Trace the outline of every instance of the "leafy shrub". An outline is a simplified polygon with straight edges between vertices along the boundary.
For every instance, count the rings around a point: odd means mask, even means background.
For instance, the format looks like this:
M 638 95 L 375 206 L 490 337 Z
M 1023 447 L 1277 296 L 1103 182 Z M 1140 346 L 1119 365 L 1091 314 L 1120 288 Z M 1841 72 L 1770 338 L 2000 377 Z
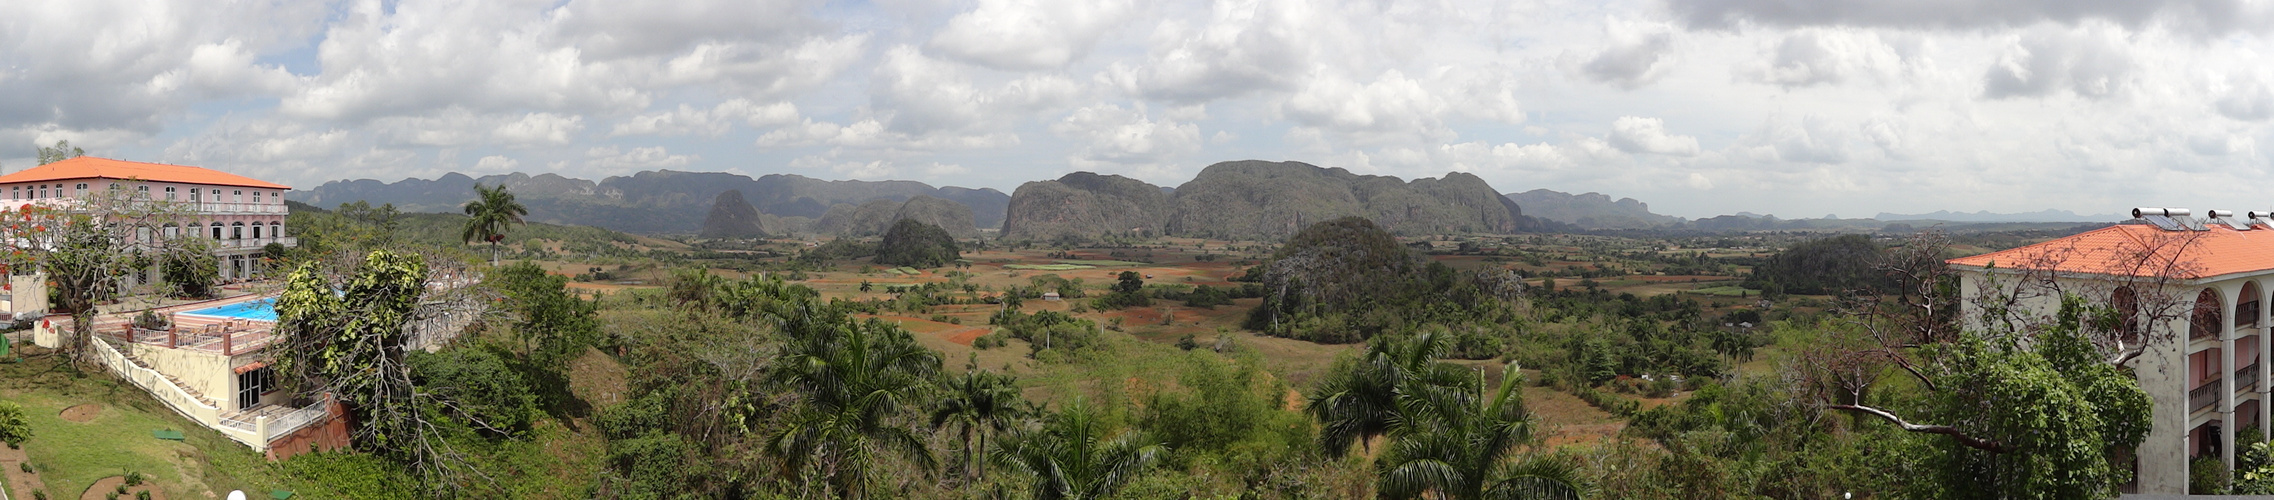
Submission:
M 152 495 L 149 490 L 143 490 L 135 492 L 135 500 L 152 500 Z M 271 245 L 275 245 L 273 242 Z
M 164 330 L 170 328 L 170 324 L 164 317 L 157 314 L 151 310 L 145 310 L 133 318 L 132 322 L 135 327 L 147 330 Z
M 2226 492 L 2229 472 L 2222 461 L 2216 456 L 2206 456 L 2190 462 L 2190 469 L 2188 493 L 2192 495 L 2206 495 L 2221 494 Z
M 23 472 L 28 474 L 34 472 L 32 465 L 28 462 L 19 462 L 19 469 Z
M 504 358 L 490 348 L 476 347 L 459 347 L 431 354 L 412 350 L 406 360 L 417 384 L 454 401 L 470 415 L 480 419 L 490 427 L 512 435 L 524 432 L 541 416 L 535 395 L 520 373 L 513 369 Z
M 145 475 L 137 471 L 130 471 L 124 477 L 123 486 L 139 486 L 145 481 Z
M 397 499 L 408 500 L 415 498 L 417 489 L 404 487 L 415 482 L 399 466 L 374 455 L 340 452 L 318 452 L 298 455 L 280 464 L 287 473 L 301 481 L 295 489 L 311 498 Z

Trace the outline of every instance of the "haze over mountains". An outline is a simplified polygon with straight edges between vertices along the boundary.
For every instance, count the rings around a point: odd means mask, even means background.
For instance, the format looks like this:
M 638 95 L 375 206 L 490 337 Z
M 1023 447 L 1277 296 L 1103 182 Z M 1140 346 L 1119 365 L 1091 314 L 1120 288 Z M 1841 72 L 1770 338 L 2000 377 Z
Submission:
M 361 200 L 414 212 L 456 212 L 477 183 L 507 186 L 530 210 L 533 221 L 589 225 L 638 234 L 693 233 L 708 237 L 779 236 L 798 233 L 861 236 L 879 235 L 899 219 L 911 218 L 941 227 L 960 239 L 998 228 L 1003 239 L 1043 241 L 1151 234 L 1247 239 L 1279 239 L 1313 222 L 1354 215 L 1367 217 L 1391 232 L 1406 235 L 1563 230 L 1668 230 L 1731 231 L 1870 227 L 1870 221 L 2013 222 L 2114 222 L 2120 215 L 2083 215 L 2057 210 L 2019 214 L 1975 213 L 1880 214 L 1874 219 L 1786 219 L 1746 213 L 1693 220 L 1651 212 L 1648 203 L 1591 192 L 1576 194 L 1540 189 L 1501 194 L 1478 176 L 1458 172 L 1410 181 L 1294 162 L 1232 161 L 1213 164 L 1180 186 L 1159 186 L 1126 177 L 1083 172 L 1022 184 L 1012 195 L 986 188 L 938 187 L 915 181 L 827 181 L 790 174 L 750 176 L 715 172 L 650 171 L 593 181 L 546 174 L 513 173 L 476 178 L 454 172 L 432 180 L 410 179 L 389 183 L 369 179 L 334 181 L 289 197 L 320 207 Z

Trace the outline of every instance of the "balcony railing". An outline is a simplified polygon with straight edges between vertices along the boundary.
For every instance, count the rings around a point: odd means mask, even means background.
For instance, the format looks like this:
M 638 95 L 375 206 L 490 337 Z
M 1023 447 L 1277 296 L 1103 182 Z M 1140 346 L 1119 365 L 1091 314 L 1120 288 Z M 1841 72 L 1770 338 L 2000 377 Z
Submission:
M 279 238 L 259 238 L 227 239 L 215 240 L 219 248 L 256 248 L 263 247 L 270 243 L 277 243 L 287 247 L 297 247 L 297 237 L 283 237 Z
M 229 203 L 198 203 L 198 212 L 202 214 L 279 214 L 286 213 L 286 206 L 281 204 Z
M 2255 361 L 2252 364 L 2243 368 L 2238 370 L 2234 373 L 2236 389 L 2238 393 L 2249 392 L 2256 390 L 2260 367 Z
M 2190 407 L 2190 412 L 2198 412 L 2212 406 L 2219 401 L 2220 381 L 2212 380 L 2190 391 L 2189 395 Z

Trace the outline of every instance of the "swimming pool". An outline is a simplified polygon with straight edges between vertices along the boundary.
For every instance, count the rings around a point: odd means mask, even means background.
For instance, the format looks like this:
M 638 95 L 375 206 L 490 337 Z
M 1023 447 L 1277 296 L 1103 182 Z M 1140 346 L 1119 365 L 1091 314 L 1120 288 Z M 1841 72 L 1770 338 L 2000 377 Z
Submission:
M 260 299 L 250 301 L 178 313 L 182 315 L 246 319 L 273 322 L 277 320 L 277 315 L 274 309 L 274 299 Z

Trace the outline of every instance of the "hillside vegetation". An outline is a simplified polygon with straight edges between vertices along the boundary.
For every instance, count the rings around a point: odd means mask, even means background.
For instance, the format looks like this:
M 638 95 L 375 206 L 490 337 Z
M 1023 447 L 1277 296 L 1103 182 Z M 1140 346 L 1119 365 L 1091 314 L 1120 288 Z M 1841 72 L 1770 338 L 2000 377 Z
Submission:
M 1161 235 L 1242 240 L 1278 240 L 1316 222 L 1345 217 L 1366 217 L 1395 235 L 1424 235 L 1465 233 L 1506 233 L 1542 227 L 1480 178 L 1466 173 L 1448 173 L 1444 178 L 1403 181 L 1393 177 L 1363 175 L 1296 162 L 1235 161 L 1212 164 L 1192 180 L 1167 193 L 1159 187 L 1122 177 L 1075 173 L 1055 181 L 1030 182 L 1015 191 L 1005 219 L 1003 239 L 1039 241 L 1081 240 L 1093 241 L 1118 235 Z

